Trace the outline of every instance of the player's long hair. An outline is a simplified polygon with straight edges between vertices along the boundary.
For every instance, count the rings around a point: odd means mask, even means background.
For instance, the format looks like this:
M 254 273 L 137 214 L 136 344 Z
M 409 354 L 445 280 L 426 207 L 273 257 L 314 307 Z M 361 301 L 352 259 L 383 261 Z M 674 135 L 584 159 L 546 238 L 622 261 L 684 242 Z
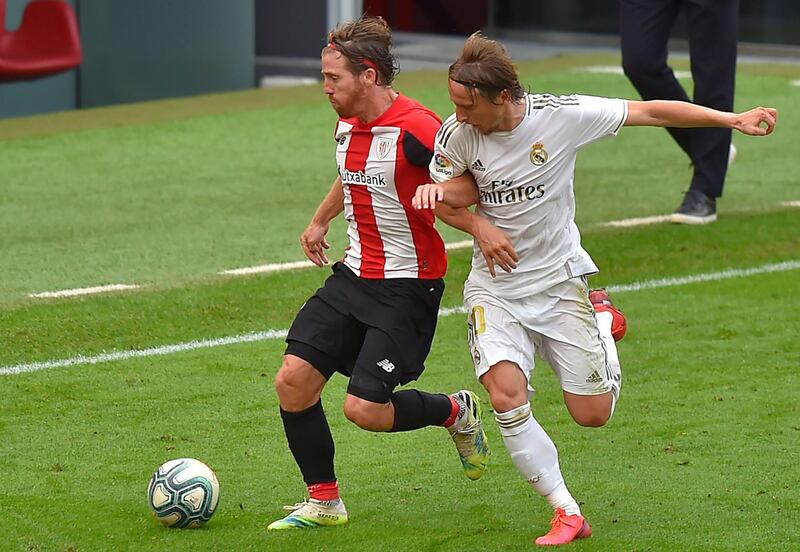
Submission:
M 331 31 L 328 36 L 328 43 L 322 52 L 339 51 L 348 61 L 354 74 L 359 74 L 371 67 L 377 72 L 376 80 L 379 85 L 390 86 L 399 70 L 399 66 L 396 59 L 391 51 L 392 43 L 391 30 L 385 20 L 379 17 L 369 17 L 363 16 L 357 20 L 342 23 Z
M 506 49 L 501 43 L 487 38 L 481 32 L 476 32 L 467 39 L 458 58 L 449 68 L 448 78 L 463 85 L 473 94 L 478 91 L 494 103 L 499 104 L 498 99 L 503 91 L 507 91 L 512 101 L 516 103 L 522 100 L 526 91 L 519 81 L 518 73 Z

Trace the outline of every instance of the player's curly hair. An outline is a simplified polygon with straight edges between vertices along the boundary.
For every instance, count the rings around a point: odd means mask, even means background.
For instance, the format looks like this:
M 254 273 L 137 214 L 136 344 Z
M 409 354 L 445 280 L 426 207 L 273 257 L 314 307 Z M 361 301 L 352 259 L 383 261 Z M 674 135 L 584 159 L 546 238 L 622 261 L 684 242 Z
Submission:
M 467 39 L 457 60 L 450 66 L 448 75 L 450 79 L 463 85 L 473 94 L 478 91 L 494 103 L 498 103 L 498 98 L 503 91 L 507 91 L 513 102 L 520 102 L 526 93 L 525 88 L 520 84 L 517 70 L 505 47 L 501 43 L 487 38 L 481 32 L 476 32 Z
M 396 59 L 391 51 L 392 45 L 391 29 L 385 20 L 380 17 L 371 17 L 363 16 L 356 20 L 342 23 L 331 31 L 328 36 L 328 43 L 322 52 L 339 51 L 348 61 L 354 74 L 358 74 L 370 68 L 377 72 L 376 81 L 379 85 L 390 86 L 399 71 L 399 66 Z

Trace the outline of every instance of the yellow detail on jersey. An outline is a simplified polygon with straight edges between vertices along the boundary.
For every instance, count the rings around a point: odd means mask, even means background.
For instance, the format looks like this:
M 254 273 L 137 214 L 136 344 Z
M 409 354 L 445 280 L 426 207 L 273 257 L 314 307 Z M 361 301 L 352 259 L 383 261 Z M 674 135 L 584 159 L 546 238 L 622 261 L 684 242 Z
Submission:
M 483 306 L 476 306 L 472 308 L 471 316 L 473 329 L 476 336 L 486 332 L 485 310 Z

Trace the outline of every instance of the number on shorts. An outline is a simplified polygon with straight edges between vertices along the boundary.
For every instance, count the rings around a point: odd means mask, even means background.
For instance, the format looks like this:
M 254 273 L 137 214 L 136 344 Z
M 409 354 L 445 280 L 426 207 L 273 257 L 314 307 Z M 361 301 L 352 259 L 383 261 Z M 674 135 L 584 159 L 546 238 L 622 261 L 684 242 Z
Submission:
M 483 306 L 478 305 L 472 308 L 471 316 L 471 320 L 474 333 L 476 336 L 486 332 L 485 310 Z

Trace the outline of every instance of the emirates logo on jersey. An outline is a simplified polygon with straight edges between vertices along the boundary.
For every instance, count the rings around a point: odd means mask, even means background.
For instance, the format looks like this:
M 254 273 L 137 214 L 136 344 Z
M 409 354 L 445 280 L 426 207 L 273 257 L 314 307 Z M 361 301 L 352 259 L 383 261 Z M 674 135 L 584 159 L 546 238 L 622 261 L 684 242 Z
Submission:
M 393 145 L 393 139 L 384 137 L 378 137 L 376 144 L 376 152 L 378 160 L 384 160 L 388 154 L 391 150 Z

